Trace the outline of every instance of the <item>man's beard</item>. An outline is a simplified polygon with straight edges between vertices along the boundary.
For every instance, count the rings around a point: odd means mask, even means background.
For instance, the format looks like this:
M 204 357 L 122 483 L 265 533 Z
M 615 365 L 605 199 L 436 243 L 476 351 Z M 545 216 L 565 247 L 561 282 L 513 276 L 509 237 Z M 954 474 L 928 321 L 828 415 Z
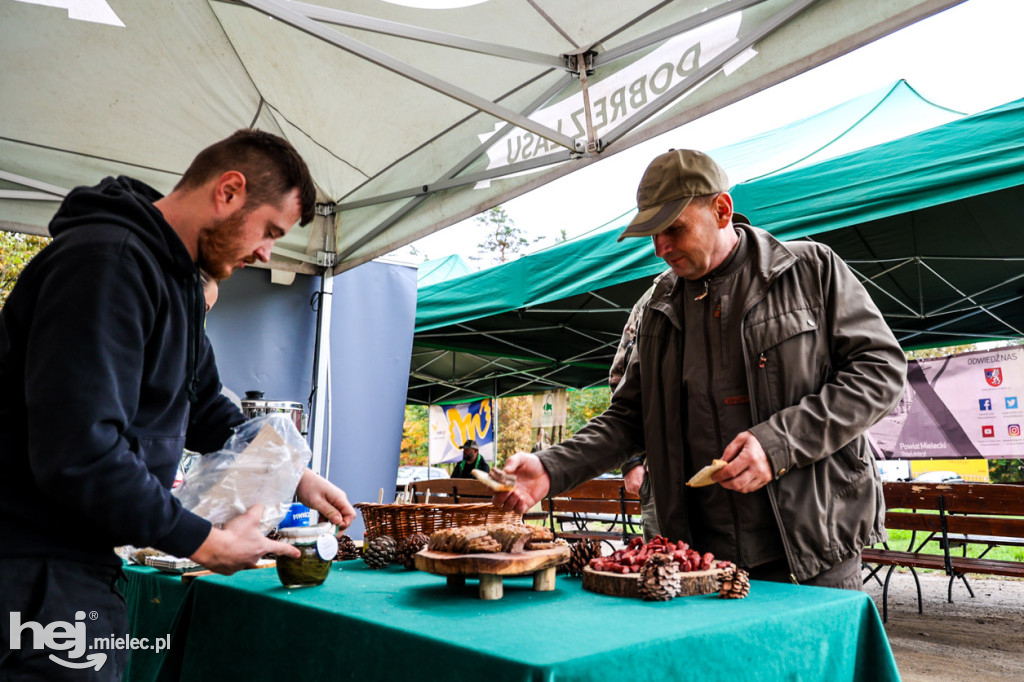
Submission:
M 228 278 L 233 272 L 236 264 L 244 260 L 252 262 L 239 253 L 238 240 L 238 232 L 245 219 L 245 211 L 241 211 L 227 218 L 201 230 L 199 236 L 199 243 L 198 260 L 200 267 L 216 279 L 221 280 Z

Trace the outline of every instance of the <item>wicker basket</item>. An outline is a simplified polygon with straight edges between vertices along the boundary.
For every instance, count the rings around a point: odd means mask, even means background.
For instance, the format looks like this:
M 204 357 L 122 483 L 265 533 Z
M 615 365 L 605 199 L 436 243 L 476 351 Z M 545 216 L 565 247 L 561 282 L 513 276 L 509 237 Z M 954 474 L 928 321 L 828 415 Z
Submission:
M 389 504 L 360 503 L 355 505 L 361 512 L 364 520 L 366 541 L 384 535 L 391 535 L 397 542 L 418 532 L 430 535 L 440 529 L 451 527 L 495 523 L 521 523 L 522 517 L 518 512 L 500 510 L 488 503 L 442 504 L 419 503 Z

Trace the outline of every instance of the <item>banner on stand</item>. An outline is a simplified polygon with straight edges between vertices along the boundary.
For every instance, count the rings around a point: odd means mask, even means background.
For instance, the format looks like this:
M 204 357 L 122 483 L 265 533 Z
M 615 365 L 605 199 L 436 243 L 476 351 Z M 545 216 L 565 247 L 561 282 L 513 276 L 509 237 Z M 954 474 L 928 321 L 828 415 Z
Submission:
M 1024 458 L 1024 346 L 1013 346 L 941 358 L 911 361 L 908 366 L 907 389 L 903 399 L 890 414 L 870 430 L 870 435 L 883 459 L 923 459 L 976 458 L 999 459 Z
M 567 397 L 565 389 L 560 389 L 553 391 L 548 391 L 541 393 L 533 394 L 532 428 L 547 428 L 557 426 L 565 426 L 567 418 Z
M 432 405 L 429 409 L 429 420 L 430 426 L 428 459 L 430 464 L 459 462 L 462 458 L 461 446 L 468 440 L 476 441 L 480 453 L 486 461 L 493 463 L 495 456 L 493 406 L 493 399 L 484 399 L 470 403 L 446 405 Z

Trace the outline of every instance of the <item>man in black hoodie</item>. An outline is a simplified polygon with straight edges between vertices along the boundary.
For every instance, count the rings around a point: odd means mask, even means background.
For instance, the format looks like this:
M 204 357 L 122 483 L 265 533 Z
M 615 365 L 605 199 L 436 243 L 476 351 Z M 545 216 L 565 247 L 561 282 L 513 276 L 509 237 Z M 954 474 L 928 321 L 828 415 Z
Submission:
M 298 555 L 296 547 L 268 540 L 257 529 L 262 510 L 258 505 L 220 528 L 183 509 L 169 491 L 183 447 L 203 453 L 219 449 L 244 416 L 222 393 L 212 350 L 203 328 L 204 304 L 199 268 L 222 280 L 244 265 L 268 260 L 273 243 L 298 222 L 305 226 L 314 215 L 315 191 L 307 166 L 287 141 L 260 131 L 242 130 L 201 152 L 168 197 L 129 177 L 108 178 L 95 187 L 72 190 L 49 226 L 53 241 L 25 269 L 0 314 L 0 611 L 0 679 L 120 679 L 128 651 L 109 650 L 96 668 L 81 669 L 94 638 L 127 634 L 125 603 L 114 587 L 121 565 L 112 548 L 119 545 L 152 546 L 226 574 L 251 566 L 266 553 Z M 307 469 L 297 489 L 298 498 L 341 527 L 348 527 L 356 514 L 342 491 Z

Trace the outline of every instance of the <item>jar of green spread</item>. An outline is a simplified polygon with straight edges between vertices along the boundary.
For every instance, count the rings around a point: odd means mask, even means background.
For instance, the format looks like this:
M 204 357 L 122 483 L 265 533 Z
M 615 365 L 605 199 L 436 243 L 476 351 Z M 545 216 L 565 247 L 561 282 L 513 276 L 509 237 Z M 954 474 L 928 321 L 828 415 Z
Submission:
M 276 560 L 276 567 L 279 579 L 284 587 L 291 588 L 320 585 L 326 580 L 338 547 L 332 524 L 326 523 L 305 527 L 291 527 L 279 529 L 279 540 L 296 546 L 302 554 L 297 558 L 278 556 Z

